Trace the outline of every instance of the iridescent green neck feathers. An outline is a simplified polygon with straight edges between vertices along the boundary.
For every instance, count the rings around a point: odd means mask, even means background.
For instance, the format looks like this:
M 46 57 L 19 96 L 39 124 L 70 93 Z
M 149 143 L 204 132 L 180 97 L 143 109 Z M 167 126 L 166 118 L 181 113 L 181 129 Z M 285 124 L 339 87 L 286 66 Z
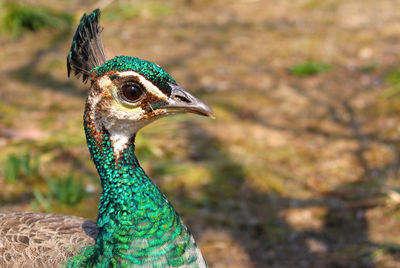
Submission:
M 68 263 L 68 267 L 130 267 L 135 266 L 158 267 L 174 267 L 178 266 L 193 267 L 204 267 L 205 263 L 193 238 L 181 221 L 178 215 L 166 198 L 144 172 L 140 166 L 134 153 L 134 138 L 130 139 L 130 144 L 116 158 L 110 135 L 105 128 L 100 134 L 93 126 L 91 119 L 85 113 L 85 130 L 90 153 L 100 175 L 103 192 L 100 199 L 98 221 L 99 232 L 95 246 L 83 249 L 82 253 L 72 258 Z

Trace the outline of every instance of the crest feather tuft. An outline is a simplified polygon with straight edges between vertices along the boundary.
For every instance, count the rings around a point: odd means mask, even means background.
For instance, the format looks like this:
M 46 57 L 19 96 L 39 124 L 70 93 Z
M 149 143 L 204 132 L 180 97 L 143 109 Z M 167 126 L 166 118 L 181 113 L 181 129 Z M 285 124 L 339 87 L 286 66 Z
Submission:
M 81 19 L 79 25 L 73 38 L 71 48 L 67 56 L 67 62 L 68 78 L 73 70 L 75 75 L 79 78 L 82 74 L 83 83 L 87 81 L 90 75 L 92 69 L 105 63 L 106 59 L 103 46 L 100 37 L 102 29 L 98 24 L 98 21 L 100 17 L 100 9 L 96 9 L 88 15 L 85 13 Z

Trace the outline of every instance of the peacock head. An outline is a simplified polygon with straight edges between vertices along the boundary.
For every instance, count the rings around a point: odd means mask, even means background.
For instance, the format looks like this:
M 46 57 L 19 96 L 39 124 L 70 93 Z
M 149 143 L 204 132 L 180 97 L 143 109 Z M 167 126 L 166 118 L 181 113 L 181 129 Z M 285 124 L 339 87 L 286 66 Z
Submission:
M 82 75 L 84 82 L 91 79 L 91 87 L 87 101 L 86 117 L 90 117 L 94 124 L 95 128 L 99 130 L 104 128 L 110 133 L 113 140 L 125 143 L 126 139 L 135 135 L 138 130 L 159 118 L 169 115 L 189 112 L 206 116 L 214 117 L 212 110 L 204 103 L 179 86 L 171 76 L 159 66 L 151 62 L 134 57 L 124 56 L 118 56 L 106 61 L 102 44 L 99 36 L 102 29 L 97 25 L 100 14 L 98 9 L 87 15 L 83 16 L 74 37 L 67 59 L 68 76 L 72 69 L 77 76 Z
M 206 116 L 213 116 L 212 110 L 204 103 L 177 85 L 173 78 L 159 66 L 151 62 L 134 57 L 122 56 L 117 56 L 92 70 L 92 85 L 88 100 L 89 110 L 96 112 L 95 119 L 97 125 L 104 127 L 111 133 L 119 133 L 130 136 L 134 135 L 138 130 L 156 119 L 169 115 L 188 112 Z

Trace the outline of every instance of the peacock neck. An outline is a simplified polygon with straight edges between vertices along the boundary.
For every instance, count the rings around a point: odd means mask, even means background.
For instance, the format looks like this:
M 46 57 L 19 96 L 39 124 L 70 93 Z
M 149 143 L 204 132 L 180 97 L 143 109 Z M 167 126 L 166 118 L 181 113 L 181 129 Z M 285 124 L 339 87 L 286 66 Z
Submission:
M 160 267 L 198 264 L 202 262 L 202 257 L 191 235 L 181 221 L 175 210 L 158 188 L 145 173 L 140 166 L 134 152 L 135 148 L 133 136 L 121 151 L 115 152 L 109 132 L 104 128 L 100 131 L 96 130 L 92 121 L 85 116 L 84 124 L 89 151 L 99 173 L 103 190 L 100 200 L 97 223 L 99 232 L 94 246 L 86 250 L 69 263 L 97 267 L 147 265 Z

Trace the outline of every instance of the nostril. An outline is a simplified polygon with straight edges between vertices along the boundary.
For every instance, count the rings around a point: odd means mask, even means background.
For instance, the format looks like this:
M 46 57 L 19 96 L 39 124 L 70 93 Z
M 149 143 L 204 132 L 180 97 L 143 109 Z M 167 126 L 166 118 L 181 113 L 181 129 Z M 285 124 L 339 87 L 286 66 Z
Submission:
M 184 96 L 178 95 L 177 94 L 174 98 L 186 103 L 190 103 L 190 100 Z

